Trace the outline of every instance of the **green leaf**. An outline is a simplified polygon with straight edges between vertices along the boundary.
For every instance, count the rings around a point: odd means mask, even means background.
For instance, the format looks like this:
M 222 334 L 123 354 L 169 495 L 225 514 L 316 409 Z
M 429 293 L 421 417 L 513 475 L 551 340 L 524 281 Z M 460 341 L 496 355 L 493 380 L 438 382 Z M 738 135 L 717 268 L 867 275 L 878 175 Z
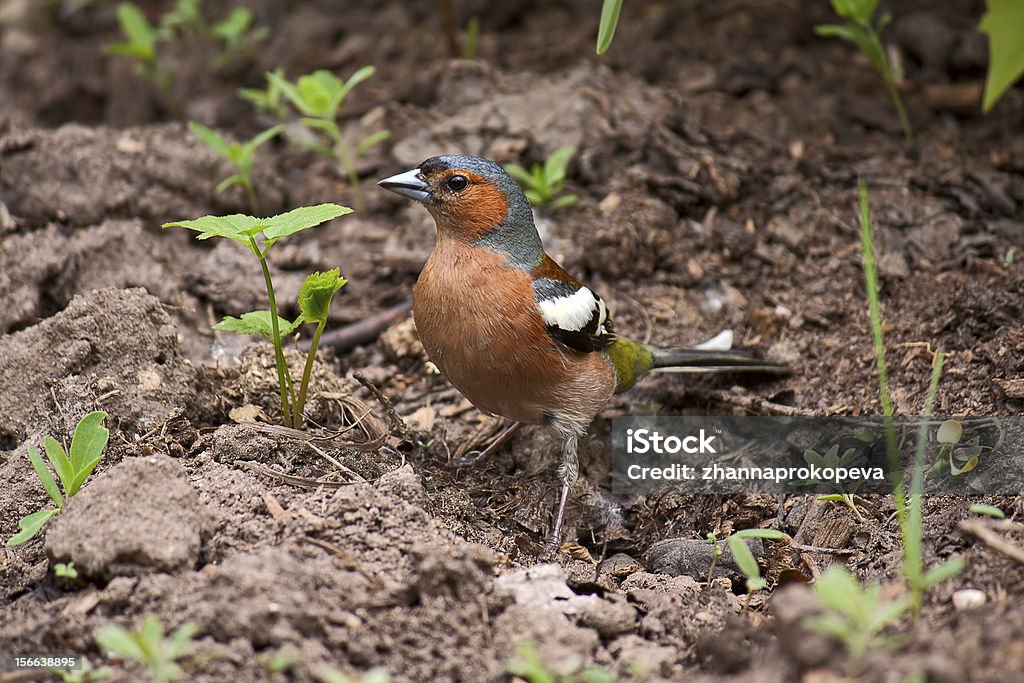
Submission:
M 260 334 L 269 341 L 273 341 L 273 331 L 270 310 L 261 310 L 244 313 L 238 318 L 228 316 L 212 327 L 216 330 L 234 332 L 240 334 Z M 278 323 L 279 333 L 282 338 L 293 333 L 303 321 L 301 314 L 294 322 L 290 322 L 278 315 Z
M 235 174 L 221 181 L 215 188 L 216 193 L 221 193 L 232 186 L 236 184 L 244 186 L 245 184 L 245 180 L 241 175 Z
M 596 47 L 596 53 L 599 55 L 603 54 L 610 46 L 614 37 L 618 22 L 622 5 L 622 0 L 604 0 L 599 23 L 599 28 Z
M 959 443 L 962 437 L 963 427 L 959 421 L 952 419 L 943 422 L 937 430 L 936 438 L 939 443 L 946 444 L 955 444 Z
M 81 419 L 76 428 L 72 441 L 70 451 L 70 462 L 76 473 L 82 472 L 93 459 L 101 457 L 109 438 L 109 430 L 102 426 L 102 422 L 108 415 L 102 411 L 93 411 Z M 69 497 L 74 492 L 68 492 Z
M 52 475 L 42 459 L 41 455 L 37 449 L 31 444 L 27 446 L 28 456 L 33 467 L 45 490 L 49 496 L 54 502 L 59 509 L 63 506 L 64 500 L 61 495 L 58 487 Z
M 156 36 L 152 26 L 140 9 L 132 3 L 122 3 L 118 5 L 117 12 L 118 21 L 122 30 L 131 45 L 139 49 L 146 55 L 155 56 L 155 50 Z
M 359 69 L 351 75 L 341 88 L 341 99 L 338 103 L 338 106 L 352 89 L 359 84 L 371 77 L 375 74 L 375 67 L 370 64 Z
M 1018 0 L 988 0 L 988 9 L 978 26 L 978 31 L 988 35 L 988 75 L 985 79 L 985 92 L 982 98 L 982 111 L 989 112 L 1002 95 L 1024 75 L 1024 4 Z
M 826 460 L 819 454 L 812 450 L 808 449 L 805 450 L 803 455 L 805 462 L 809 465 L 823 469 L 828 466 Z
M 258 134 L 249 141 L 244 146 L 250 156 L 261 146 L 278 135 L 284 130 L 284 126 L 279 124 L 265 130 Z
M 167 648 L 167 655 L 172 659 L 176 659 L 188 654 L 194 647 L 193 638 L 200 630 L 199 626 L 194 622 L 190 621 L 183 624 L 176 629 L 172 633 L 166 642 Z
M 504 170 L 510 174 L 522 184 L 528 187 L 532 187 L 533 183 L 533 177 L 526 169 L 518 165 L 512 164 L 504 165 Z
M 525 194 L 529 202 L 534 206 L 539 206 L 544 204 L 545 198 L 538 192 L 532 189 L 526 189 Z
M 258 218 L 242 214 L 234 214 L 226 216 L 205 216 L 192 220 L 183 220 L 164 223 L 162 228 L 181 227 L 199 232 L 197 239 L 204 240 L 213 237 L 224 237 L 242 244 L 251 249 L 250 239 L 269 226 L 272 219 Z
M 6 542 L 6 547 L 13 547 L 24 543 L 36 536 L 49 519 L 61 511 L 58 509 L 46 509 L 28 515 L 19 520 L 19 527 L 21 531 Z
M 134 635 L 126 628 L 116 625 L 107 625 L 97 629 L 94 634 L 94 638 L 98 645 L 105 651 L 113 654 L 122 659 L 127 659 L 141 662 L 146 660 L 146 654 Z
M 334 294 L 346 284 L 345 278 L 341 277 L 339 268 L 321 273 L 316 271 L 306 278 L 299 291 L 298 300 L 303 320 L 310 323 L 319 323 L 327 320 L 331 304 Z
M 44 440 L 44 449 L 48 458 L 54 469 L 66 493 L 70 484 L 74 477 L 74 468 L 63 446 L 52 437 L 47 436 Z
M 68 493 L 69 497 L 74 495 L 78 492 L 85 481 L 102 459 L 102 455 L 86 463 L 81 470 L 77 471 L 71 485 Z
M 843 613 L 847 613 L 861 601 L 863 592 L 858 581 L 845 567 L 838 565 L 833 565 L 818 577 L 814 585 L 815 591 L 819 599 L 825 607 Z
M 212 29 L 214 36 L 223 40 L 230 45 L 240 42 L 253 20 L 253 15 L 250 9 L 244 8 L 235 8 L 224 20 L 214 25 Z
M 329 71 L 321 69 L 315 71 L 311 74 L 300 77 L 297 82 L 298 91 L 304 102 L 317 117 L 328 119 L 333 119 L 344 95 L 343 83 L 339 78 Z
M 972 513 L 986 515 L 995 518 L 1001 519 L 1005 518 L 1005 513 L 1000 508 L 990 505 L 978 503 L 970 506 L 969 511 Z
M 569 195 L 564 195 L 556 199 L 550 204 L 553 209 L 566 208 L 575 205 L 578 201 L 577 195 L 573 194 L 567 194 Z
M 188 130 L 197 137 L 210 149 L 220 156 L 230 160 L 229 145 L 228 141 L 215 131 L 200 124 L 194 121 L 188 121 Z
M 356 156 L 360 156 L 371 148 L 387 139 L 390 135 L 390 131 L 386 130 L 380 130 L 371 134 L 362 140 L 357 146 L 355 152 Z
M 847 25 L 827 24 L 814 26 L 814 30 L 815 34 L 824 37 L 834 37 L 843 39 L 852 42 L 856 42 L 853 28 Z
M 268 241 L 275 241 L 281 238 L 321 224 L 325 222 L 352 212 L 350 208 L 331 203 L 327 203 L 318 205 L 298 208 L 265 220 L 270 225 L 262 231 Z
M 744 541 L 742 537 L 739 537 L 734 534 L 728 538 L 728 544 L 734 561 L 741 571 L 748 579 L 760 577 L 760 570 L 756 560 Z
M 276 70 L 265 74 L 267 79 L 271 86 L 276 87 L 304 116 L 317 116 L 318 112 L 309 105 L 305 100 L 297 87 L 286 79 L 280 72 Z
M 730 537 L 743 538 L 756 538 L 768 540 L 775 540 L 777 541 L 785 539 L 785 534 L 778 530 L 772 529 L 753 528 L 737 531 Z
M 923 576 L 922 581 L 925 587 L 931 587 L 943 582 L 954 577 L 962 572 L 966 565 L 962 558 L 954 557 L 940 565 L 931 568 Z
M 545 162 L 543 172 L 548 184 L 552 186 L 564 180 L 566 176 L 566 171 L 570 160 L 575 152 L 575 149 L 571 146 L 564 146 L 557 149 L 549 155 Z

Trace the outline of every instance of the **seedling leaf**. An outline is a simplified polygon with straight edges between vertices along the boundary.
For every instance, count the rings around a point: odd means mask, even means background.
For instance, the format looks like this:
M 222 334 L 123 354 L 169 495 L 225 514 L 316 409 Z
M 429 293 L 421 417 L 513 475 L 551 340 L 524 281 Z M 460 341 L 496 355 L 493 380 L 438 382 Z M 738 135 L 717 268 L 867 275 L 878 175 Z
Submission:
M 966 566 L 962 558 L 954 557 L 940 565 L 933 567 L 925 572 L 923 579 L 924 587 L 931 587 L 950 579 L 962 572 Z
M 66 492 L 70 484 L 74 477 L 74 468 L 66 452 L 61 444 L 48 435 L 44 440 L 44 450 Z M 35 448 L 30 445 L 28 446 L 30 455 Z
M 571 146 L 562 146 L 551 153 L 545 161 L 543 173 L 546 178 L 549 185 L 552 186 L 556 185 L 564 180 L 569 161 L 576 150 Z
M 319 323 L 327 320 L 331 304 L 334 294 L 346 284 L 345 278 L 341 277 L 339 268 L 321 273 L 315 272 L 308 276 L 305 280 L 299 291 L 298 299 L 303 321 L 313 323 Z
M 95 459 L 100 458 L 109 438 L 109 430 L 102 426 L 102 421 L 107 417 L 107 413 L 100 411 L 94 411 L 85 416 L 77 425 L 72 441 L 70 452 L 70 462 L 76 473 L 81 473 Z M 69 491 L 68 496 L 74 495 L 75 491 Z
M 756 538 L 768 540 L 784 540 L 785 534 L 781 531 L 773 529 L 768 529 L 754 528 L 736 531 L 731 537 L 742 538 Z
M 937 431 L 936 439 L 939 443 L 946 444 L 957 444 L 961 440 L 963 429 L 962 424 L 956 420 L 951 419 L 943 422 Z
M 365 138 L 356 146 L 356 155 L 360 156 L 371 148 L 387 139 L 390 135 L 390 131 L 385 129 L 385 130 L 376 131 Z
M 104 51 L 110 54 L 131 54 L 150 61 L 155 55 L 156 35 L 152 26 L 138 7 L 131 3 L 120 3 L 117 9 L 118 22 L 129 42 L 107 46 Z
M 988 35 L 989 39 L 990 57 L 983 98 L 983 111 L 988 112 L 1003 95 L 1024 73 L 1024 42 L 1021 38 L 1024 25 L 1024 4 L 1017 0 L 987 0 L 987 11 L 978 26 L 979 31 Z
M 28 445 L 27 448 L 30 461 L 45 490 L 49 496 L 54 502 L 58 508 L 62 508 L 64 501 L 57 485 L 53 477 L 43 461 L 39 452 L 33 445 Z
M 990 505 L 977 503 L 970 506 L 969 511 L 973 513 L 985 515 L 995 518 L 1001 519 L 1005 518 L 1005 513 L 1000 508 Z
M 185 220 L 163 223 L 162 228 L 181 227 L 199 232 L 197 239 L 202 240 L 217 236 L 227 238 L 242 244 L 251 249 L 250 239 L 269 226 L 272 219 L 258 218 L 242 214 L 234 214 L 226 216 L 205 216 L 191 220 Z
M 212 328 L 217 330 L 234 332 L 240 334 L 259 334 L 271 342 L 273 338 L 271 315 L 269 309 L 244 313 L 239 318 L 228 316 Z M 301 314 L 294 322 L 290 322 L 278 315 L 279 334 L 282 338 L 291 335 L 303 321 Z
M 187 126 L 189 131 L 203 142 L 206 146 L 219 155 L 230 160 L 229 144 L 225 138 L 215 131 L 194 121 L 189 121 Z
M 115 625 L 108 625 L 98 628 L 95 634 L 95 640 L 103 650 L 114 654 L 123 659 L 129 659 L 141 662 L 145 660 L 145 653 L 131 632 L 123 627 Z
M 215 190 L 217 193 L 221 193 L 232 186 L 237 184 L 244 186 L 245 182 L 244 178 L 240 175 L 236 174 L 224 179 L 216 186 Z
M 603 54 L 611 45 L 617 27 L 622 5 L 622 0 L 604 0 L 599 23 L 599 28 L 596 49 L 596 53 L 599 55 Z
M 271 226 L 264 229 L 264 236 L 269 241 L 275 241 L 281 238 L 318 225 L 325 222 L 352 212 L 351 208 L 329 203 L 306 207 L 300 207 L 265 220 Z
M 748 580 L 754 578 L 760 577 L 760 570 L 756 560 L 743 539 L 735 534 L 729 537 L 728 544 L 734 560 L 737 566 Z
M 36 536 L 49 519 L 61 511 L 58 509 L 46 509 L 28 515 L 19 520 L 19 527 L 21 531 L 6 542 L 6 547 L 13 547 L 24 543 Z

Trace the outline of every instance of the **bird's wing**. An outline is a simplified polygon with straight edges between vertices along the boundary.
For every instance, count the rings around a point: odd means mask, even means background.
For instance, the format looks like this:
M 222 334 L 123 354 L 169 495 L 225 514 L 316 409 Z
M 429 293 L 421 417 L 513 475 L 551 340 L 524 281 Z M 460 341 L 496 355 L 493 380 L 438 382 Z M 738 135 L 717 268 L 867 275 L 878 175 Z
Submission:
M 615 338 L 611 317 L 605 303 L 599 295 L 566 274 L 564 278 L 556 272 L 551 272 L 552 277 L 539 277 L 534 279 L 533 288 L 539 311 L 550 335 L 555 339 L 572 349 L 581 352 L 592 352 L 601 350 Z

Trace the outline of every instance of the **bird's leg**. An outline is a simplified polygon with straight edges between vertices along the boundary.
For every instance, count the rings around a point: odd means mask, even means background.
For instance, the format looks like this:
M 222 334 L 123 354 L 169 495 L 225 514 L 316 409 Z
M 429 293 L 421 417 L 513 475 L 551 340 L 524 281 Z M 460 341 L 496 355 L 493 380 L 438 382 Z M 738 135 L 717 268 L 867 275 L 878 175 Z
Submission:
M 578 435 L 574 432 L 563 432 L 562 462 L 559 468 L 559 474 L 563 482 L 561 496 L 553 532 L 545 550 L 545 554 L 554 554 L 561 545 L 561 534 L 568 494 L 578 478 L 579 469 L 577 452 L 578 448 Z
M 523 427 L 523 423 L 519 422 L 514 422 L 498 434 L 490 444 L 485 447 L 482 451 L 472 451 L 463 456 L 456 459 L 449 467 L 455 469 L 472 466 L 484 461 L 490 457 L 509 441 L 509 440 L 517 431 Z

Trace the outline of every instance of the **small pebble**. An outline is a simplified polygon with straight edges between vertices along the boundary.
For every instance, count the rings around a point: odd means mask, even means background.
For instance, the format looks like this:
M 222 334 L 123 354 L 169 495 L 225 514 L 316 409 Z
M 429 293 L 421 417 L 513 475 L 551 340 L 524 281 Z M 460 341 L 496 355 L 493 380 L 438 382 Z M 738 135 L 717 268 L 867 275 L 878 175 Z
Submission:
M 987 600 L 986 594 L 982 591 L 977 589 L 962 589 L 955 592 L 952 597 L 952 601 L 954 606 L 957 611 L 965 611 L 975 609 L 984 605 Z

